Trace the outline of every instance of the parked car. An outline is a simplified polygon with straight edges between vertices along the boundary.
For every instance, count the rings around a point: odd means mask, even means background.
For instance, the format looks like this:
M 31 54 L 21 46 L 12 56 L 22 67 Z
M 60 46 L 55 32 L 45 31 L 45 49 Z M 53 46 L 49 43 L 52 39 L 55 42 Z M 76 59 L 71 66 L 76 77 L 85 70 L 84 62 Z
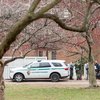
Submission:
M 50 81 L 56 82 L 60 80 L 61 78 L 65 78 L 69 76 L 69 69 L 67 65 L 66 65 L 64 60 L 42 60 L 44 61 L 39 61 L 30 63 L 22 67 L 21 67 L 10 69 L 10 78 L 15 81 L 18 82 L 20 82 L 26 79 L 36 79 L 40 78 L 38 79 L 42 78 L 47 79 L 45 78 L 50 79 L 52 80 Z

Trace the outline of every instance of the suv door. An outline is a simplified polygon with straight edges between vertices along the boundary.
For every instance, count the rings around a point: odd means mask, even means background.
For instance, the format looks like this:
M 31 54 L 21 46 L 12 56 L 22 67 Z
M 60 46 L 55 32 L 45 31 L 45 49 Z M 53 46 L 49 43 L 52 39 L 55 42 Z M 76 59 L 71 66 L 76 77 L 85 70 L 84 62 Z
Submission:
M 27 78 L 38 78 L 38 73 L 39 63 L 33 63 L 28 67 L 27 74 Z
M 49 77 L 51 70 L 51 66 L 49 62 L 41 62 L 39 63 L 38 74 L 39 78 L 49 78 Z

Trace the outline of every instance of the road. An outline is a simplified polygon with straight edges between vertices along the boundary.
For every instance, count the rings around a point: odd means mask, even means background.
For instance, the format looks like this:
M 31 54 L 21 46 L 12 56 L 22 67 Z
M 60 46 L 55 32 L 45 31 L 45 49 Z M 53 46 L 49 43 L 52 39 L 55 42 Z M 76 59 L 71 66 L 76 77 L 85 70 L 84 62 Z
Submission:
M 5 84 L 13 84 L 17 85 L 15 84 L 19 85 L 23 85 L 21 84 L 27 85 L 31 85 L 35 87 L 52 87 L 63 88 L 61 87 L 66 88 L 66 87 L 73 88 L 71 87 L 78 88 L 84 88 L 89 86 L 89 84 L 88 80 L 62 80 L 59 82 L 52 82 L 49 80 L 30 80 L 22 82 L 18 83 L 20 82 L 13 82 L 10 80 L 5 80 Z M 98 85 L 100 85 L 100 80 L 97 80 Z

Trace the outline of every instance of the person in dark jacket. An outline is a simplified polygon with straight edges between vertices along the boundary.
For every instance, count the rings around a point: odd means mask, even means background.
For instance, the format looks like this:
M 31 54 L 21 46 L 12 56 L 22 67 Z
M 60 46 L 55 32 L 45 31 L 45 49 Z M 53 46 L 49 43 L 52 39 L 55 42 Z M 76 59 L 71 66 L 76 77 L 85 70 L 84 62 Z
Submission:
M 77 80 L 82 80 L 81 73 L 81 69 L 80 65 L 76 64 L 75 67 L 76 72 Z
M 73 80 L 73 68 L 74 66 L 71 62 L 70 67 L 70 80 Z
M 95 63 L 96 71 L 95 69 L 96 73 L 96 78 L 99 79 L 100 79 L 100 66 L 96 60 Z
M 95 62 L 96 70 L 97 74 L 100 70 L 100 66 L 96 60 Z

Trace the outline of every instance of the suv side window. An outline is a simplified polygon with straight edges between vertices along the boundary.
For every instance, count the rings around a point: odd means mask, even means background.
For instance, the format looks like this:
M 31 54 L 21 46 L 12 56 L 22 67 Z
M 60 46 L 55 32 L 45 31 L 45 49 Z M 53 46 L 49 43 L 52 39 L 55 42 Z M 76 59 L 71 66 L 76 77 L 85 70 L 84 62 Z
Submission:
M 51 65 L 47 62 L 41 62 L 39 66 L 40 67 L 51 67 Z
M 52 64 L 56 67 L 62 67 L 62 64 L 60 63 L 52 62 Z

